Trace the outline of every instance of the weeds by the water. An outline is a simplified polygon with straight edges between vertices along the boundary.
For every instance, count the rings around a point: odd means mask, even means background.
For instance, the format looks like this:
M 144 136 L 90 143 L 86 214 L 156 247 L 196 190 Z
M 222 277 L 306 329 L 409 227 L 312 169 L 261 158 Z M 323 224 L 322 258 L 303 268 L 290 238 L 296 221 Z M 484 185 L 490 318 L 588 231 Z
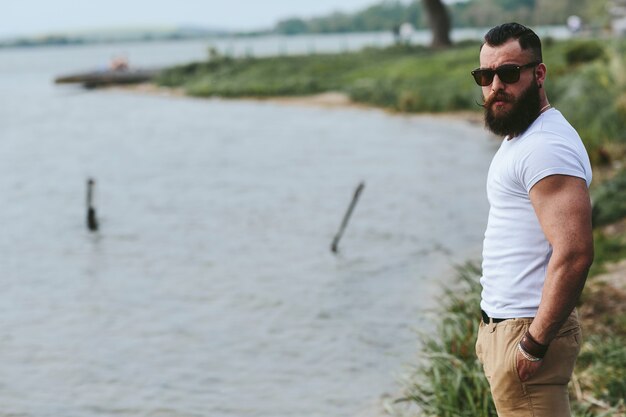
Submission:
M 489 387 L 481 366 L 475 355 L 475 344 L 480 314 L 480 286 L 478 282 L 480 275 L 480 268 L 471 262 L 458 270 L 459 283 L 452 289 L 447 289 L 442 298 L 443 311 L 437 316 L 442 318 L 433 334 L 422 334 L 423 346 L 420 356 L 421 362 L 407 381 L 405 396 L 397 402 L 411 401 L 416 403 L 424 416 L 449 417 L 465 416 L 470 417 L 482 416 L 487 417 L 497 416 L 489 391 Z
M 420 417 L 493 417 L 497 416 L 486 379 L 474 352 L 480 314 L 480 268 L 475 264 L 469 263 L 458 269 L 458 284 L 444 292 L 439 323 L 434 333 L 420 335 L 424 341 L 419 357 L 420 361 L 406 382 L 405 395 L 397 403 L 410 401 L 418 405 Z M 613 298 L 617 297 L 618 290 L 603 283 L 592 280 L 587 285 L 580 310 L 583 323 L 595 322 L 589 326 L 589 333 L 583 329 L 586 335 L 570 388 L 570 394 L 574 416 L 583 417 L 626 416 L 626 306 L 626 292 L 613 303 L 607 303 L 607 293 L 597 289 L 603 287 L 611 292 Z M 617 325 L 616 321 L 622 320 L 623 326 Z M 605 331 L 600 330 L 603 322 Z

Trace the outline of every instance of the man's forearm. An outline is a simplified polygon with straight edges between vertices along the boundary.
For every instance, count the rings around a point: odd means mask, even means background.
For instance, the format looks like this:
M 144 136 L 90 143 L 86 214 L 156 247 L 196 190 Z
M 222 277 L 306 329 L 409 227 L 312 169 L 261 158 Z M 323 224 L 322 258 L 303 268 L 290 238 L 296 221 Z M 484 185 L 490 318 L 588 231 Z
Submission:
M 575 306 L 584 287 L 589 269 L 593 258 L 593 249 L 581 253 L 564 255 L 554 253 L 548 265 L 546 277 L 542 294 L 542 299 L 536 316 L 529 329 L 530 335 L 540 343 L 547 345 L 555 338 L 559 330 Z

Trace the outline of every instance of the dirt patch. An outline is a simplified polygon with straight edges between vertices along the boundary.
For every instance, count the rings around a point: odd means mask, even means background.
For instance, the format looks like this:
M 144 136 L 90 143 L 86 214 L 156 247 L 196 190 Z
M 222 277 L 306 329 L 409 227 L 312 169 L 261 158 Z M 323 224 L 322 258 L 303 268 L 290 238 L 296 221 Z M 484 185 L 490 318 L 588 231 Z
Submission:
M 626 259 L 606 266 L 607 272 L 603 274 L 590 279 L 581 298 L 581 303 L 579 311 L 584 332 L 589 334 L 610 335 L 618 333 L 626 335 L 626 324 L 625 320 L 626 314 Z

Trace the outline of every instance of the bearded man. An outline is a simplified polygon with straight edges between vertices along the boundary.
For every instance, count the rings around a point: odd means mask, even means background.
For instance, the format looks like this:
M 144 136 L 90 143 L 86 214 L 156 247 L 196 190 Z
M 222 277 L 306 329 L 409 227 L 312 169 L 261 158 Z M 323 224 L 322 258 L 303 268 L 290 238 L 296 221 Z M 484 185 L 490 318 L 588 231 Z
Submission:
M 487 192 L 490 208 L 483 249 L 483 267 L 481 303 L 482 318 L 475 350 L 488 380 L 499 417 L 563 417 L 571 415 L 567 388 L 581 344 L 581 332 L 575 307 L 593 260 L 593 246 L 590 199 L 588 189 L 592 176 L 589 158 L 578 134 L 558 110 L 550 106 L 544 87 L 547 69 L 543 62 L 540 39 L 533 31 L 517 23 L 507 23 L 491 29 L 485 36 L 480 52 L 480 67 L 471 73 L 482 89 L 486 127 L 504 138 L 490 166 L 487 181 Z

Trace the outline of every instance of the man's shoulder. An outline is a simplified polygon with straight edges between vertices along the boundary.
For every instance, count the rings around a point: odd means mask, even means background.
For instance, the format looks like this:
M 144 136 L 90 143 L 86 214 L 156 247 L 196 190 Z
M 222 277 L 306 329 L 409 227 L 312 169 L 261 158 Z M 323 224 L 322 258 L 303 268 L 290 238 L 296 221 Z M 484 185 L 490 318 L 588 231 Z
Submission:
M 587 153 L 580 137 L 575 130 L 557 110 L 551 110 L 549 114 L 542 115 L 541 120 L 529 130 L 517 148 L 517 167 L 520 177 L 524 177 L 524 183 L 528 191 L 539 180 L 549 175 L 558 174 L 576 176 L 585 179 L 589 185 L 591 181 L 591 167 Z
M 550 109 L 539 117 L 531 126 L 524 135 L 535 140 L 544 138 L 563 139 L 567 141 L 571 141 L 576 142 L 580 141 L 580 137 L 574 128 L 558 110 L 554 109 Z

